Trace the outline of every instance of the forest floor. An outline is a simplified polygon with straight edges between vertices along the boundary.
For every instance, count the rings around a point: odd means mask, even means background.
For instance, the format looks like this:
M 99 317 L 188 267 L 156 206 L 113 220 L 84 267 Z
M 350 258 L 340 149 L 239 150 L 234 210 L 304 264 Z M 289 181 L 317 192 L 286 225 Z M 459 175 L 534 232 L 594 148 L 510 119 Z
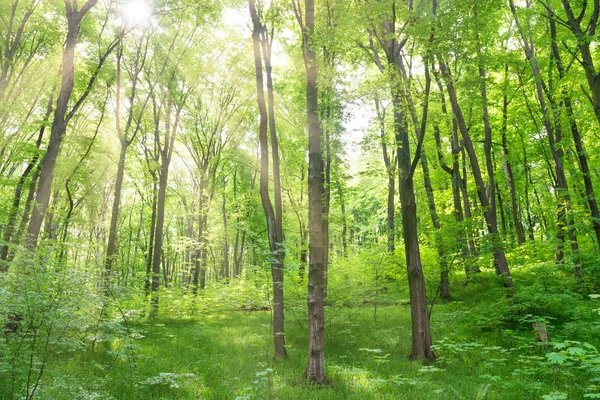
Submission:
M 569 399 L 599 396 L 600 357 L 594 346 L 600 346 L 600 317 L 597 313 L 600 301 L 550 286 L 540 290 L 539 280 L 516 274 L 515 280 L 523 284 L 517 294 L 517 301 L 507 299 L 504 290 L 492 274 L 480 274 L 468 286 L 457 277 L 452 301 L 435 303 L 431 316 L 433 335 L 439 361 L 427 366 L 407 360 L 410 349 L 410 307 L 395 290 L 396 284 L 373 300 L 353 305 L 333 304 L 327 308 L 326 337 L 326 372 L 330 384 L 320 387 L 309 386 L 303 379 L 307 350 L 306 314 L 301 304 L 287 307 L 286 318 L 287 359 L 273 361 L 270 352 L 270 311 L 243 311 L 231 305 L 195 304 L 196 316 L 173 313 L 170 318 L 162 317 L 151 321 L 140 318 L 122 326 L 120 336 L 90 349 L 49 361 L 38 395 L 42 399 L 101 398 L 130 399 Z M 536 342 L 532 323 L 538 321 L 546 325 L 552 343 Z

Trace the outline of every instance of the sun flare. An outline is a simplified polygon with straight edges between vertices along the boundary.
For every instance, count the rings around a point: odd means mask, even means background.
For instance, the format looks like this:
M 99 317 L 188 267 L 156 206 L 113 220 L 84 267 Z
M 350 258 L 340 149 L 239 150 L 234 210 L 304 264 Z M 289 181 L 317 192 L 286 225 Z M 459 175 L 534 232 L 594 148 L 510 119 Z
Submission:
M 143 25 L 149 22 L 152 12 L 150 4 L 144 0 L 128 0 L 124 3 L 123 12 L 123 16 L 124 20 L 128 25 L 132 25 L 136 26 Z

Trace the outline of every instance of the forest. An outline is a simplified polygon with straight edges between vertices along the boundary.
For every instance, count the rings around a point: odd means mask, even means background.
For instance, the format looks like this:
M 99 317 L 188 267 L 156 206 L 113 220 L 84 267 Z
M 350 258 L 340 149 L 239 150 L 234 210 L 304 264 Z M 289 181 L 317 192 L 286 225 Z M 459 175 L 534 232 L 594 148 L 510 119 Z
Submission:
M 579 399 L 600 397 L 600 214 L 596 192 L 600 191 L 600 0 L 0 0 L 0 399 Z

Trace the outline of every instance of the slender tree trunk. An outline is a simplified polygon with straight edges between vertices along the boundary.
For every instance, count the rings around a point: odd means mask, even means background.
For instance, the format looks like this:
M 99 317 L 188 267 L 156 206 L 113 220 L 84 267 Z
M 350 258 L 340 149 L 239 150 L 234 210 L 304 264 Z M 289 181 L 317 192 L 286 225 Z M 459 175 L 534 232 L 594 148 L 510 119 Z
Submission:
M 142 58 L 142 47 L 141 42 L 137 49 L 134 61 L 134 70 L 130 73 L 132 81 L 131 92 L 129 96 L 129 108 L 127 112 L 125 127 L 121 127 L 121 96 L 122 88 L 121 69 L 123 53 L 122 45 L 117 49 L 116 91 L 115 124 L 120 144 L 120 150 L 115 183 L 115 189 L 111 217 L 105 263 L 105 274 L 109 277 L 118 252 L 117 246 L 118 222 L 120 207 L 121 196 L 127 150 L 138 130 L 137 128 L 130 138 L 129 133 L 133 118 L 134 108 L 138 78 L 145 61 L 145 56 Z M 141 114 L 145 108 L 146 103 L 143 103 Z
M 274 316 L 273 315 L 274 347 L 274 357 L 278 358 L 287 357 L 287 352 L 285 348 L 284 323 L 284 264 L 285 252 L 283 246 L 284 237 L 283 230 L 283 211 L 281 185 L 280 168 L 279 148 L 275 117 L 274 92 L 272 77 L 271 52 L 272 37 L 267 35 L 263 39 L 262 44 L 263 55 L 265 62 L 265 69 L 267 81 L 268 114 L 272 160 L 275 211 L 274 240 L 273 246 L 274 252 L 274 258 L 277 264 L 272 268 Z
M 243 238 L 242 241 L 242 250 L 240 253 L 240 245 L 241 221 L 239 207 L 239 203 L 237 193 L 237 169 L 238 168 L 234 169 L 233 184 L 233 192 L 235 201 L 236 221 L 236 234 L 235 236 L 233 253 L 234 269 L 233 274 L 235 278 L 239 277 L 241 272 L 240 264 L 243 251 Z
M 486 167 L 488 176 L 487 191 L 487 198 L 488 202 L 487 206 L 482 205 L 488 226 L 488 231 L 494 252 L 495 266 L 498 273 L 504 275 L 507 280 L 510 276 L 507 262 L 503 251 L 502 239 L 499 234 L 497 224 L 496 184 L 494 172 L 495 169 L 492 154 L 492 130 L 489 118 L 485 68 L 483 63 L 481 45 L 478 38 L 477 48 L 479 61 L 478 65 L 481 95 L 483 104 L 483 117 L 485 138 L 484 141 L 484 151 L 486 162 Z M 474 151 L 471 157 L 471 162 L 473 165 L 473 158 L 476 157 Z M 480 188 L 481 191 L 485 191 L 485 183 Z M 505 223 L 503 218 L 503 227 L 505 231 Z M 512 279 L 509 285 L 506 286 L 512 286 Z M 472 143 L 466 148 L 472 147 Z
M 39 167 L 38 163 L 39 155 L 37 152 L 32 158 L 21 176 L 15 190 L 11 212 L 8 219 L 4 233 L 3 239 L 5 243 L 0 246 L 0 260 L 6 260 L 9 252 L 9 244 L 11 241 L 15 242 L 13 237 L 22 195 L 22 190 L 29 175 L 33 172 L 31 183 L 35 188 L 35 182 L 39 174 Z M 40 149 L 47 122 L 51 114 L 55 88 L 53 87 L 46 106 L 46 111 L 36 142 L 36 148 Z M 29 218 L 27 210 L 27 201 L 23 217 Z
M 160 149 L 161 163 L 159 177 L 159 181 L 157 205 L 156 222 L 152 271 L 151 292 L 153 293 L 152 300 L 152 315 L 157 315 L 159 298 L 158 293 L 160 282 L 160 273 L 161 257 L 163 250 L 163 243 L 165 214 L 166 192 L 168 180 L 169 167 L 178 126 L 181 108 L 180 104 L 175 112 L 175 119 L 173 123 L 171 121 L 173 106 L 170 99 L 167 97 L 163 100 L 168 103 L 165 106 L 165 119 L 164 123 L 165 129 L 165 135 L 164 143 Z M 155 122 L 155 138 L 159 144 L 158 134 L 159 124 L 159 116 L 156 109 L 154 114 Z
M 600 246 L 600 214 L 597 203 L 591 177 L 587 155 L 578 126 L 573 114 L 573 108 L 571 99 L 568 93 L 564 93 L 564 102 L 566 114 L 567 115 L 576 150 L 580 168 L 583 176 L 587 203 L 591 214 L 592 226 L 595 233 L 597 246 Z M 550 14 L 550 29 L 552 41 L 552 53 L 559 75 L 560 79 L 564 79 L 565 75 L 565 71 L 560 54 L 558 43 L 556 37 L 556 23 Z M 597 96 L 599 102 L 600 96 Z
M 157 199 L 156 218 L 155 235 L 152 262 L 151 280 L 152 304 L 153 316 L 158 312 L 158 301 L 159 301 L 157 292 L 160 284 L 160 270 L 162 250 L 164 221 L 165 213 L 166 191 L 168 176 L 168 164 L 161 167 L 159 182 Z
M 152 193 L 152 206 L 151 223 L 149 233 L 149 241 L 146 264 L 145 290 L 148 295 L 150 292 L 152 277 L 152 270 L 154 250 L 154 243 L 156 227 L 157 203 L 158 199 L 157 190 L 158 192 L 156 175 L 153 172 L 152 176 L 153 180 Z
M 127 144 L 121 138 L 120 142 L 121 142 L 119 158 L 117 166 L 117 172 L 112 210 L 111 214 L 111 218 L 105 263 L 104 267 L 106 276 L 108 278 L 112 272 L 112 267 L 116 260 L 117 248 L 117 240 L 118 220 L 122 186 L 124 175 L 124 170 L 127 147 Z
M 415 162 L 420 158 L 422 150 L 419 145 L 416 151 L 414 162 L 411 162 L 409 133 L 406 127 L 406 116 L 403 110 L 402 89 L 398 83 L 393 89 L 392 96 L 394 111 L 394 123 L 398 145 L 397 154 L 399 177 L 399 187 L 403 232 L 408 281 L 411 304 L 412 340 L 410 360 L 434 361 L 436 357 L 431 348 L 432 342 L 424 276 L 421 261 L 418 237 L 417 214 L 417 208 L 413 181 Z M 430 79 L 427 79 L 426 95 L 424 111 L 421 121 L 421 128 L 416 130 L 420 141 L 425 132 L 425 125 L 427 118 L 427 106 L 429 91 Z M 426 77 L 429 78 L 428 67 L 426 67 Z M 400 63 L 403 61 L 399 60 L 394 62 Z
M 224 232 L 223 241 L 223 277 L 226 283 L 229 281 L 230 277 L 229 256 L 228 232 L 228 226 L 226 204 L 226 199 L 225 192 L 223 192 L 222 197 L 222 215 Z M 223 181 L 223 190 L 225 190 L 225 181 Z
M 526 212 L 528 228 L 529 240 L 535 244 L 534 226 L 533 219 L 531 215 L 531 206 L 529 192 L 530 178 L 530 174 L 529 165 L 527 159 L 527 152 L 525 146 L 523 142 L 523 162 L 525 174 L 525 187 L 524 194 L 525 192 Z
M 463 138 L 463 144 L 467 152 L 469 157 L 473 175 L 477 184 L 478 194 L 481 206 L 484 210 L 484 216 L 486 221 L 487 229 L 492 241 L 492 249 L 497 264 L 499 273 L 503 275 L 506 287 L 514 288 L 508 265 L 502 244 L 498 236 L 498 229 L 494 195 L 492 190 L 495 189 L 495 183 L 492 187 L 493 179 L 493 167 L 490 179 L 490 190 L 492 194 L 488 197 L 475 150 L 461 109 L 458 103 L 453 81 L 448 68 L 442 57 L 438 53 L 438 58 L 442 74 L 446 80 L 447 90 L 454 114 L 457 120 L 459 129 Z M 487 155 L 490 151 L 491 143 L 486 148 L 486 162 L 488 169 L 493 166 L 490 159 Z M 492 132 L 486 133 L 486 140 Z M 490 198 L 493 199 L 494 204 L 490 203 Z M 485 142 L 490 142 L 491 138 Z
M 425 153 L 423 150 L 421 157 L 421 164 L 423 171 L 424 186 L 426 191 L 430 215 L 435 231 L 435 243 L 438 254 L 440 269 L 440 284 L 439 288 L 440 292 L 440 297 L 445 300 L 451 298 L 449 282 L 449 269 L 446 253 L 444 247 L 440 221 L 435 202 L 433 190 L 430 177 L 430 172 L 427 158 Z
M 257 90 L 257 100 L 260 116 L 259 134 L 260 150 L 260 194 L 262 206 L 266 217 L 268 238 L 271 255 L 271 272 L 273 283 L 273 322 L 274 344 L 274 358 L 286 357 L 284 330 L 283 285 L 283 254 L 282 243 L 283 239 L 282 222 L 282 211 L 277 135 L 275 123 L 273 90 L 271 76 L 270 53 L 270 37 L 257 12 L 254 0 L 249 0 L 249 8 L 253 24 L 253 44 Z M 269 129 L 271 138 L 271 150 L 273 154 L 273 165 L 276 209 L 274 211 L 269 192 Z M 264 91 L 263 68 L 262 61 L 264 57 L 267 78 L 268 110 Z
M 65 47 L 62 59 L 62 80 L 51 129 L 51 133 L 47 151 L 41 162 L 41 170 L 33 207 L 27 231 L 27 245 L 30 250 L 34 250 L 37 245 L 38 238 L 42 224 L 49 202 L 55 164 L 60 150 L 62 139 L 67 129 L 67 111 L 74 85 L 75 50 L 81 21 L 85 15 L 95 4 L 97 0 L 88 0 L 79 11 L 73 8 L 76 4 L 66 0 L 68 28 Z
M 515 182 L 510 157 L 507 136 L 507 131 L 508 107 L 509 103 L 507 90 L 505 85 L 503 96 L 502 119 L 502 130 L 503 165 L 507 187 L 509 188 L 511 201 L 511 215 L 517 236 L 517 241 L 520 246 L 526 242 L 523 225 L 519 216 L 519 210 L 516 192 Z M 506 85 L 508 82 L 508 65 L 506 65 L 504 78 Z
M 197 294 L 198 288 L 203 289 L 205 288 L 206 280 L 206 264 L 205 249 L 206 245 L 205 230 L 207 221 L 208 203 L 208 197 L 206 193 L 206 169 L 200 169 L 199 186 L 199 192 L 198 196 L 199 200 L 199 205 L 198 228 L 197 242 L 192 253 L 192 257 L 194 266 L 192 281 L 192 290 L 194 295 Z
M 346 210 L 346 206 L 344 201 L 341 202 L 342 225 L 342 254 L 345 258 L 347 255 L 347 221 Z
M 465 225 L 461 201 L 461 193 L 462 181 L 460 173 L 460 166 L 459 159 L 461 152 L 460 142 L 458 136 L 458 126 L 455 118 L 452 119 L 452 143 L 451 147 L 452 155 L 452 168 L 445 164 L 442 152 L 442 144 L 439 126 L 434 126 L 434 134 L 437 150 L 438 160 L 443 170 L 451 176 L 453 199 L 455 221 L 459 227 L 459 233 L 456 240 L 459 248 L 461 249 L 461 257 L 462 261 L 465 265 L 465 271 L 467 279 L 469 278 L 471 273 L 475 271 L 475 267 L 472 264 L 472 259 L 470 250 L 470 246 L 472 242 L 470 231 Z M 441 80 L 438 73 L 433 69 L 435 79 L 439 89 L 443 114 L 448 115 L 445 97 Z
M 380 135 L 380 139 L 384 163 L 387 171 L 388 178 L 387 215 L 387 228 L 388 252 L 393 253 L 395 249 L 395 190 L 396 168 L 397 163 L 394 158 L 394 152 L 390 155 L 387 148 L 387 144 L 385 136 L 385 118 L 386 110 L 382 105 L 380 100 L 376 97 L 375 103 L 379 125 Z
M 579 16 L 575 16 L 570 0 L 561 0 L 562 5 L 567 17 L 566 25 L 576 37 L 580 55 L 578 59 L 584 70 L 591 94 L 591 101 L 597 121 L 600 123 L 600 75 L 596 70 L 593 53 L 594 49 L 591 45 L 595 40 L 600 12 L 600 1 L 594 0 L 593 5 L 593 9 L 589 17 L 589 22 L 582 28 L 582 22 L 587 6 L 587 2 L 583 2 L 583 10 Z M 551 20 L 555 18 L 553 10 L 549 12 Z
M 557 224 L 558 237 L 557 244 L 557 262 L 562 262 L 562 244 L 560 238 L 565 225 L 567 226 L 571 243 L 571 248 L 575 263 L 574 273 L 579 280 L 582 277 L 579 260 L 577 238 L 573 227 L 572 218 L 569 212 L 571 200 L 562 160 L 563 156 L 563 149 L 555 144 L 560 143 L 561 137 L 560 118 L 555 116 L 553 125 L 551 111 L 547 105 L 545 93 L 546 87 L 541 75 L 534 48 L 521 24 L 516 12 L 514 0 L 509 0 L 510 7 L 521 37 L 524 50 L 527 59 L 532 69 L 533 75 L 535 79 L 536 92 L 541 109 L 544 123 L 554 164 L 554 169 L 556 173 L 557 193 L 559 197 L 558 207 Z M 558 110 L 553 100 L 550 96 L 548 99 L 553 110 Z
M 305 10 L 303 22 L 299 10 L 296 10 L 302 30 L 302 46 L 307 80 L 306 89 L 308 132 L 308 164 L 309 232 L 309 262 L 308 285 L 308 305 L 309 347 L 306 377 L 309 382 L 324 383 L 326 379 L 324 369 L 324 334 L 325 330 L 324 311 L 325 273 L 326 268 L 325 235 L 323 231 L 323 197 L 324 193 L 323 166 L 323 156 L 321 146 L 321 130 L 318 113 L 318 106 L 317 65 L 316 54 L 310 42 L 315 30 L 315 5 L 314 0 L 305 0 Z

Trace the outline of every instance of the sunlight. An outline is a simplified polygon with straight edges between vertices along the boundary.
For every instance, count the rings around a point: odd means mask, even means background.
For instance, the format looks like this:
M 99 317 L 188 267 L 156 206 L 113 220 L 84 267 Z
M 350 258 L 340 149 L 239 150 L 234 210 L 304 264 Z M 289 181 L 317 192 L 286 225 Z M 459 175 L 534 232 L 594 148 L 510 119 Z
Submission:
M 150 4 L 144 0 L 128 0 L 124 2 L 123 13 L 123 17 L 126 24 L 134 26 L 138 26 L 143 25 L 149 22 L 152 12 Z

